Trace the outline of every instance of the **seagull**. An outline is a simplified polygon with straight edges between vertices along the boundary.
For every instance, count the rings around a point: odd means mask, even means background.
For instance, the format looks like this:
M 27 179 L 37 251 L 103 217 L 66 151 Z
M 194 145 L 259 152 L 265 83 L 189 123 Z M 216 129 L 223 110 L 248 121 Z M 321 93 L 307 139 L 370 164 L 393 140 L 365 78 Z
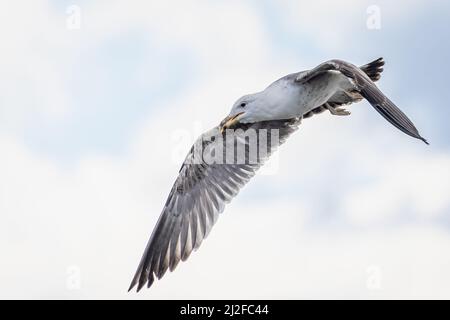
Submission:
M 427 140 L 422 137 L 412 122 L 394 103 L 381 92 L 374 82 L 380 79 L 384 64 L 383 57 L 359 67 L 342 60 L 329 60 L 310 70 L 290 74 L 279 79 L 260 92 L 243 96 L 233 106 L 228 116 L 217 126 L 201 135 L 190 150 L 183 163 L 143 254 L 142 258 L 128 291 L 137 286 L 137 292 L 146 285 L 150 287 L 156 278 L 160 280 L 169 268 L 172 272 L 179 262 L 187 260 L 192 251 L 197 249 L 208 234 L 226 205 L 255 174 L 279 144 L 283 143 L 298 127 L 302 120 L 328 110 L 332 115 L 346 116 L 351 113 L 343 107 L 353 103 L 365 99 L 389 122 L 407 135 L 419 139 L 428 144 Z M 212 161 L 204 155 L 221 154 L 220 147 L 232 145 L 234 149 L 241 147 L 241 158 L 233 155 L 231 161 L 224 162 Z M 253 161 L 249 161 L 252 153 L 250 149 L 255 146 L 261 149 L 264 144 L 268 145 L 266 152 L 257 154 Z M 257 132 L 256 139 L 247 139 L 248 132 Z M 233 136 L 229 131 L 236 132 Z

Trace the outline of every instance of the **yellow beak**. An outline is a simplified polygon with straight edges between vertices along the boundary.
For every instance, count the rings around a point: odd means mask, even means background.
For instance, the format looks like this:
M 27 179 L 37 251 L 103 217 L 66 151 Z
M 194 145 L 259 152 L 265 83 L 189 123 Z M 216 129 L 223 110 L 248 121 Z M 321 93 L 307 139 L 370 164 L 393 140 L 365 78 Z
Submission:
M 243 112 L 241 112 L 235 115 L 226 117 L 221 123 L 220 126 L 220 132 L 223 133 L 226 129 L 231 128 L 233 128 L 239 121 L 240 116 L 245 113 Z

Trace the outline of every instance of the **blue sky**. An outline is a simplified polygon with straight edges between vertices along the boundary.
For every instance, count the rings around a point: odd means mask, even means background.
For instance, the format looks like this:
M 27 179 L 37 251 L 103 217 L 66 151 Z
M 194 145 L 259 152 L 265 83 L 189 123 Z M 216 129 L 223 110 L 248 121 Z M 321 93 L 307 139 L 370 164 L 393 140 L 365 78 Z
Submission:
M 210 297 L 283 297 L 294 298 L 319 297 L 449 297 L 450 278 L 441 270 L 450 265 L 450 256 L 444 253 L 450 243 L 449 215 L 450 147 L 448 140 L 448 81 L 450 48 L 446 38 L 450 31 L 450 5 L 443 1 L 274 1 L 178 1 L 163 3 L 144 1 L 38 1 L 26 4 L 31 9 L 24 13 L 21 1 L 0 4 L 0 34 L 2 54 L 0 64 L 0 144 L 5 152 L 0 164 L 0 209 L 6 222 L 1 224 L 2 249 L 10 257 L 2 280 L 6 289 L 0 296 L 12 295 L 18 297 L 106 298 L 129 297 L 124 292 L 178 170 L 181 158 L 197 134 L 217 124 L 241 95 L 260 90 L 285 74 L 306 69 L 332 58 L 341 58 L 362 65 L 382 55 L 387 62 L 379 86 L 414 122 L 431 144 L 429 148 L 395 130 L 365 102 L 349 107 L 353 115 L 343 119 L 324 114 L 308 120 L 280 151 L 272 172 L 259 174 L 228 208 L 206 242 L 190 260 L 140 298 L 202 297 L 212 280 L 217 282 Z M 380 9 L 380 30 L 367 28 L 368 8 L 373 5 Z M 81 13 L 80 28 L 72 31 L 66 24 L 72 15 L 65 10 L 75 4 Z M 264 287 L 256 279 L 266 273 L 277 272 L 281 260 L 285 273 Z M 374 289 L 367 285 L 372 266 L 382 274 L 382 285 Z M 32 271 L 19 266 L 25 261 L 15 252 L 28 252 L 36 263 Z M 82 284 L 74 289 L 69 286 L 73 270 L 79 270 Z M 223 279 L 215 279 L 213 271 L 228 262 Z M 234 265 L 257 263 L 246 273 Z M 189 279 L 197 279 L 198 288 L 190 288 Z M 28 291 L 22 289 L 31 282 L 35 285 Z M 248 238 L 249 225 L 254 233 Z

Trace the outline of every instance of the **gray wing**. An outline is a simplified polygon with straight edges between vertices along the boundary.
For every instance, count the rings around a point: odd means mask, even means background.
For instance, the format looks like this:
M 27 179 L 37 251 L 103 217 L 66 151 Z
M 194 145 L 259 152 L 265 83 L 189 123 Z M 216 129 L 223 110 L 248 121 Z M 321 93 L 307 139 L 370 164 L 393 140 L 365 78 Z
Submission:
M 340 60 L 331 60 L 321 64 L 315 68 L 305 72 L 300 73 L 296 80 L 298 82 L 302 83 L 307 82 L 325 72 L 332 71 L 338 71 L 351 80 L 355 86 L 358 93 L 364 98 L 387 120 L 401 131 L 413 137 L 421 140 L 428 144 L 428 143 L 420 134 L 410 119 L 389 99 L 382 93 L 368 75 L 359 68 L 347 62 Z
M 256 171 L 276 148 L 280 144 L 285 141 L 288 136 L 298 128 L 301 119 L 296 119 L 261 122 L 242 126 L 239 134 L 235 134 L 230 137 L 221 133 L 217 127 L 203 134 L 190 150 L 181 168 L 145 250 L 143 256 L 130 286 L 129 291 L 137 284 L 137 292 L 146 284 L 149 288 L 156 278 L 160 279 L 169 268 L 172 272 L 179 262 L 187 259 L 193 250 L 197 249 L 206 237 L 225 206 L 254 175 Z M 225 163 L 214 162 L 206 159 L 215 152 L 226 152 L 224 146 L 230 146 L 230 141 L 235 150 L 245 150 L 242 154 L 244 159 L 237 159 L 238 153 L 235 153 L 233 161 Z M 251 141 L 248 137 L 249 129 L 254 130 L 257 134 L 256 144 L 260 155 L 259 149 L 263 143 L 267 142 L 266 153 L 256 159 L 251 159 Z M 277 133 L 275 142 L 275 135 L 271 133 Z
M 349 92 L 342 90 L 333 95 L 326 103 L 304 114 L 303 117 L 304 119 L 309 118 L 315 114 L 319 114 L 329 109 L 327 107 L 337 108 L 358 102 L 364 98 L 357 92 Z M 364 65 L 359 67 L 363 72 L 367 74 L 372 81 L 375 82 L 379 80 L 383 71 L 383 67 L 385 63 L 382 57 L 375 60 Z

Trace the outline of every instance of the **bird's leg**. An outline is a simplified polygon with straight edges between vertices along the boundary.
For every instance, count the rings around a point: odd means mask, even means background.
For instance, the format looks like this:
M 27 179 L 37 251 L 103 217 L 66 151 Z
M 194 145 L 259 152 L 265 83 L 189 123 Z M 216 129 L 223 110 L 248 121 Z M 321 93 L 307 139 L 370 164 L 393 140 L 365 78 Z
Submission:
M 332 115 L 345 116 L 352 114 L 350 113 L 351 112 L 343 108 L 340 108 L 336 107 L 336 108 L 332 106 L 328 103 L 325 104 L 326 107 Z

